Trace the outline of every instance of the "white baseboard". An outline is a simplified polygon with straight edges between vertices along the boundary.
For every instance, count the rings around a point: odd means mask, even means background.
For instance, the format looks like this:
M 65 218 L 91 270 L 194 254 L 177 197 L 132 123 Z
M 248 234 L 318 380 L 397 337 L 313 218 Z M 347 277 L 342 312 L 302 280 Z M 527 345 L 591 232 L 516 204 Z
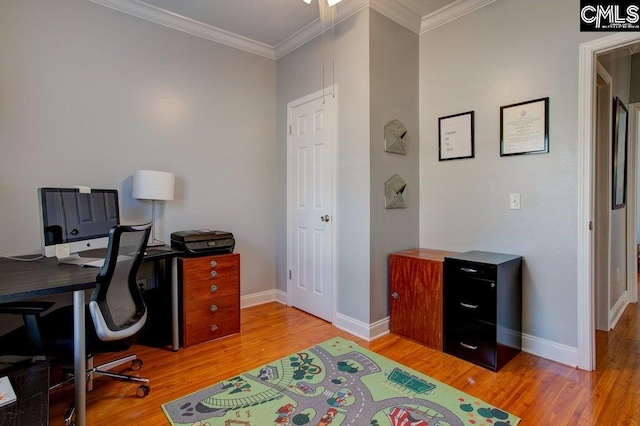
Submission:
M 578 352 L 577 348 L 553 342 L 523 333 L 522 338 L 522 350 L 527 353 L 561 363 L 573 367 L 577 367 L 578 363 Z
M 276 290 L 270 290 L 241 296 L 241 309 L 271 302 L 276 301 Z
M 626 308 L 629 304 L 629 295 L 627 291 L 625 291 L 616 303 L 609 313 L 609 321 L 610 329 L 614 328 L 624 312 Z
M 333 325 L 338 328 L 365 340 L 370 341 L 389 333 L 389 316 L 370 325 L 360 321 L 338 313 L 335 318 Z
M 286 305 L 287 297 L 285 292 L 278 290 L 267 290 L 269 291 L 260 292 L 247 295 L 241 297 L 241 309 L 249 307 L 263 304 L 275 301 Z
M 288 299 L 287 292 L 279 290 L 275 290 L 276 292 L 276 301 L 284 305 L 287 305 L 288 301 Z

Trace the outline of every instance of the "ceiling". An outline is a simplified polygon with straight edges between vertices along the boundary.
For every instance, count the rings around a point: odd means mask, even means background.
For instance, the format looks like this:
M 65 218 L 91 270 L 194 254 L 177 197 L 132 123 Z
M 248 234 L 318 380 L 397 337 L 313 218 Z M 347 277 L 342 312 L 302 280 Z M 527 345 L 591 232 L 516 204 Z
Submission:
M 273 59 L 278 59 L 326 30 L 328 24 L 320 23 L 318 0 L 312 0 L 310 5 L 301 0 L 89 0 L 96 3 L 169 27 Z M 415 33 L 420 34 L 495 1 L 491 0 L 342 0 L 337 6 L 333 23 L 338 23 L 366 7 L 370 7 Z

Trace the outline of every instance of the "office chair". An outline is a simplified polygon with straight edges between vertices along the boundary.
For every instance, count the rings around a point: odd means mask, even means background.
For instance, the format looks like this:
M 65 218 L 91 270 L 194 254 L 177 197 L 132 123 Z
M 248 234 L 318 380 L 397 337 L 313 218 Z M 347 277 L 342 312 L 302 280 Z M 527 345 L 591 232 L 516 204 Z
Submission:
M 109 371 L 113 368 L 130 362 L 132 370 L 139 370 L 142 366 L 142 361 L 134 354 L 97 366 L 93 366 L 93 354 L 99 353 L 123 351 L 130 347 L 132 337 L 144 326 L 147 316 L 147 311 L 136 282 L 136 276 L 143 258 L 150 232 L 151 224 L 134 226 L 114 226 L 109 233 L 109 242 L 104 264 L 96 278 L 97 286 L 93 291 L 88 305 L 85 319 L 87 364 L 87 389 L 92 390 L 94 375 L 101 375 L 125 381 L 139 383 L 136 393 L 140 398 L 145 396 L 150 392 L 149 379 Z M 39 318 L 40 314 L 51 306 L 45 303 L 31 302 L 0 303 L 0 312 L 19 314 L 25 318 L 25 326 L 0 338 L 0 347 L 3 351 L 16 355 L 14 348 L 21 343 L 33 355 L 47 355 L 66 360 L 73 360 L 73 306 L 65 306 Z M 65 417 L 65 424 L 72 425 L 75 408 L 72 403 Z M 73 380 L 73 376 L 51 387 L 51 391 Z

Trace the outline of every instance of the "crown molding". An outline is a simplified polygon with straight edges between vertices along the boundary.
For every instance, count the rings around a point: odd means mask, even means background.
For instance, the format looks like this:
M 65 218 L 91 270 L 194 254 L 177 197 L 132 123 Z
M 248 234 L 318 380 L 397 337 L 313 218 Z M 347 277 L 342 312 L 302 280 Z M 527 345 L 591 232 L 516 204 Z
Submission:
M 282 42 L 275 46 L 274 50 L 276 59 L 280 58 L 306 43 L 323 32 L 323 25 L 319 18 L 318 18 Z M 331 24 L 325 23 L 324 28 L 324 32 L 370 5 L 370 0 L 349 0 L 341 2 L 337 5 L 336 20 Z
M 420 35 L 435 28 L 476 10 L 489 4 L 494 2 L 496 0 L 458 0 L 456 2 L 442 8 L 422 18 L 422 21 L 420 29 Z
M 159 24 L 196 36 L 210 40 L 248 52 L 272 59 L 276 59 L 273 47 L 267 45 L 219 28 L 202 23 L 194 20 L 136 0 L 89 0 L 95 3 Z
M 185 17 L 155 6 L 150 5 L 139 0 L 89 0 L 89 1 L 162 25 L 193 35 L 271 59 L 279 59 L 322 33 L 323 25 L 319 18 L 309 24 L 285 40 L 274 47 L 204 23 Z M 325 23 L 324 30 L 328 30 L 366 7 L 370 7 L 390 19 L 417 34 L 424 33 L 493 2 L 496 0 L 459 0 L 422 18 L 396 0 L 345 0 L 337 5 L 337 17 L 332 24 Z
M 395 0 L 370 0 L 370 7 L 390 19 L 402 26 L 408 29 L 416 34 L 420 33 L 422 17 Z

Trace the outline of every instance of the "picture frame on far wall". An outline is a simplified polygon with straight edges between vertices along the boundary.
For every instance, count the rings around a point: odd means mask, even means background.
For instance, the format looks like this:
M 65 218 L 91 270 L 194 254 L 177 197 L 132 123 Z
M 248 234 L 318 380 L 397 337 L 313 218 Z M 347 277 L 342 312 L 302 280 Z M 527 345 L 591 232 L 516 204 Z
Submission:
M 439 118 L 439 161 L 443 161 L 468 158 L 474 158 L 474 111 L 462 113 Z
M 513 155 L 549 153 L 549 97 L 529 101 L 500 107 L 500 157 Z
M 627 137 L 628 115 L 627 109 L 618 97 L 616 97 L 613 104 L 613 114 L 614 118 L 613 133 L 612 183 L 612 209 L 618 209 L 624 207 L 626 203 L 626 179 L 627 157 Z

